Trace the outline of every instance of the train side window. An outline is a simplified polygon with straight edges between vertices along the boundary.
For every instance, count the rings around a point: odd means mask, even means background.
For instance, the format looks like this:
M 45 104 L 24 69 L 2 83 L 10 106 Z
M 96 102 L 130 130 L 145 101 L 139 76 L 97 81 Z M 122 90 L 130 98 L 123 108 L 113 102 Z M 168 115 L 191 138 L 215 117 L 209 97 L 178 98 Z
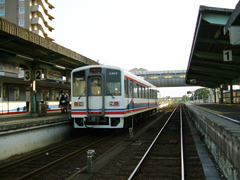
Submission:
M 129 98 L 128 87 L 128 79 L 126 78 L 124 78 L 124 91 L 126 99 L 128 96 Z
M 51 93 L 51 100 L 54 101 L 55 99 L 55 90 L 52 90 Z
M 26 88 L 26 101 L 29 102 L 30 102 L 30 92 L 29 88 Z
M 42 89 L 41 92 L 40 96 L 41 94 L 41 101 L 45 100 L 45 96 L 44 98 L 45 94 L 45 89 Z
M 85 75 L 85 71 L 80 71 L 78 72 L 74 72 L 73 75 L 73 96 L 82 96 L 86 95 L 86 84 Z
M 140 98 L 144 97 L 142 95 L 142 87 L 143 86 L 139 85 L 139 98 Z
M 48 90 L 45 91 L 46 95 L 46 101 L 49 101 L 50 99 L 50 91 Z
M 149 98 L 149 88 L 147 88 L 146 91 L 146 98 L 150 99 Z
M 14 87 L 14 99 L 15 101 L 19 101 L 19 87 Z
M 135 98 L 139 98 L 139 84 L 136 84 L 136 87 L 134 89 L 134 96 Z
M 7 96 L 7 86 L 3 86 L 3 98 L 6 98 Z
M 55 99 L 53 99 L 58 101 L 59 99 L 59 95 L 60 95 L 59 91 L 56 91 L 55 94 Z
M 129 95 L 130 98 L 133 98 L 133 81 L 130 81 L 130 85 L 129 90 L 130 90 Z
M 146 98 L 145 86 L 144 88 L 143 86 L 143 98 Z
M 133 92 L 134 90 L 133 94 L 133 97 L 136 98 L 138 97 L 138 84 L 134 83 L 133 82 L 134 86 Z

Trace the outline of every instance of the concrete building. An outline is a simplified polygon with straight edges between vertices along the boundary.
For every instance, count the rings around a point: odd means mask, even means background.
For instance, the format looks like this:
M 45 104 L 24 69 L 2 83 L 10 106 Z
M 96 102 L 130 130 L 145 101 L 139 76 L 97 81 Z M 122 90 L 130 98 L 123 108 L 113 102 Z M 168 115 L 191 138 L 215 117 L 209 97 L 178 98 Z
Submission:
M 53 13 L 54 5 L 54 0 L 0 0 L 0 17 L 6 20 L 35 33 L 49 40 L 53 41 L 54 39 L 53 33 L 54 27 L 53 21 L 54 19 L 54 11 Z

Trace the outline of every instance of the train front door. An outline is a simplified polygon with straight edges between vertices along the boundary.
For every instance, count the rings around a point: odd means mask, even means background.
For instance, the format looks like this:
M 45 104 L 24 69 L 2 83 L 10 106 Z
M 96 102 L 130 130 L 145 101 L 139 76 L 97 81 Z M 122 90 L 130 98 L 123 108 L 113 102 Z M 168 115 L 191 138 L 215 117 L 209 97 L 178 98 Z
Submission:
M 94 116 L 99 116 L 104 115 L 104 92 L 103 83 L 103 79 L 102 75 L 99 75 L 95 76 L 88 76 L 88 81 L 87 89 L 88 87 L 87 94 L 87 115 Z

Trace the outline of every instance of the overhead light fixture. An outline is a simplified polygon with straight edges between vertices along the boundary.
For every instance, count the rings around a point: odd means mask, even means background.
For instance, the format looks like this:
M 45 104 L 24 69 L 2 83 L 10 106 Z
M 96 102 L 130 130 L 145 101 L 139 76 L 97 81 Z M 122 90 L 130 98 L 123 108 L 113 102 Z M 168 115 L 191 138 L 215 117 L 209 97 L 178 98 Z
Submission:
M 62 66 L 58 65 L 54 65 L 54 67 L 59 69 L 66 70 L 66 68 Z
M 16 54 L 16 58 L 17 57 L 31 61 L 34 61 L 34 58 L 29 57 L 18 54 Z

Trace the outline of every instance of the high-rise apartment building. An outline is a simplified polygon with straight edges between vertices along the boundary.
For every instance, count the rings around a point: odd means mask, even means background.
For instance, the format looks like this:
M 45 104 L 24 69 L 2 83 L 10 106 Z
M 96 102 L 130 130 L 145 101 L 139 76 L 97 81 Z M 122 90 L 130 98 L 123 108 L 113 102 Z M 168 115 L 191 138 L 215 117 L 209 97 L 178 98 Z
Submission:
M 53 32 L 54 28 L 53 19 L 54 21 L 54 11 L 53 13 L 54 5 L 54 0 L 0 0 L 0 17 L 9 21 L 10 22 L 14 23 L 35 33 L 52 41 L 54 40 Z

